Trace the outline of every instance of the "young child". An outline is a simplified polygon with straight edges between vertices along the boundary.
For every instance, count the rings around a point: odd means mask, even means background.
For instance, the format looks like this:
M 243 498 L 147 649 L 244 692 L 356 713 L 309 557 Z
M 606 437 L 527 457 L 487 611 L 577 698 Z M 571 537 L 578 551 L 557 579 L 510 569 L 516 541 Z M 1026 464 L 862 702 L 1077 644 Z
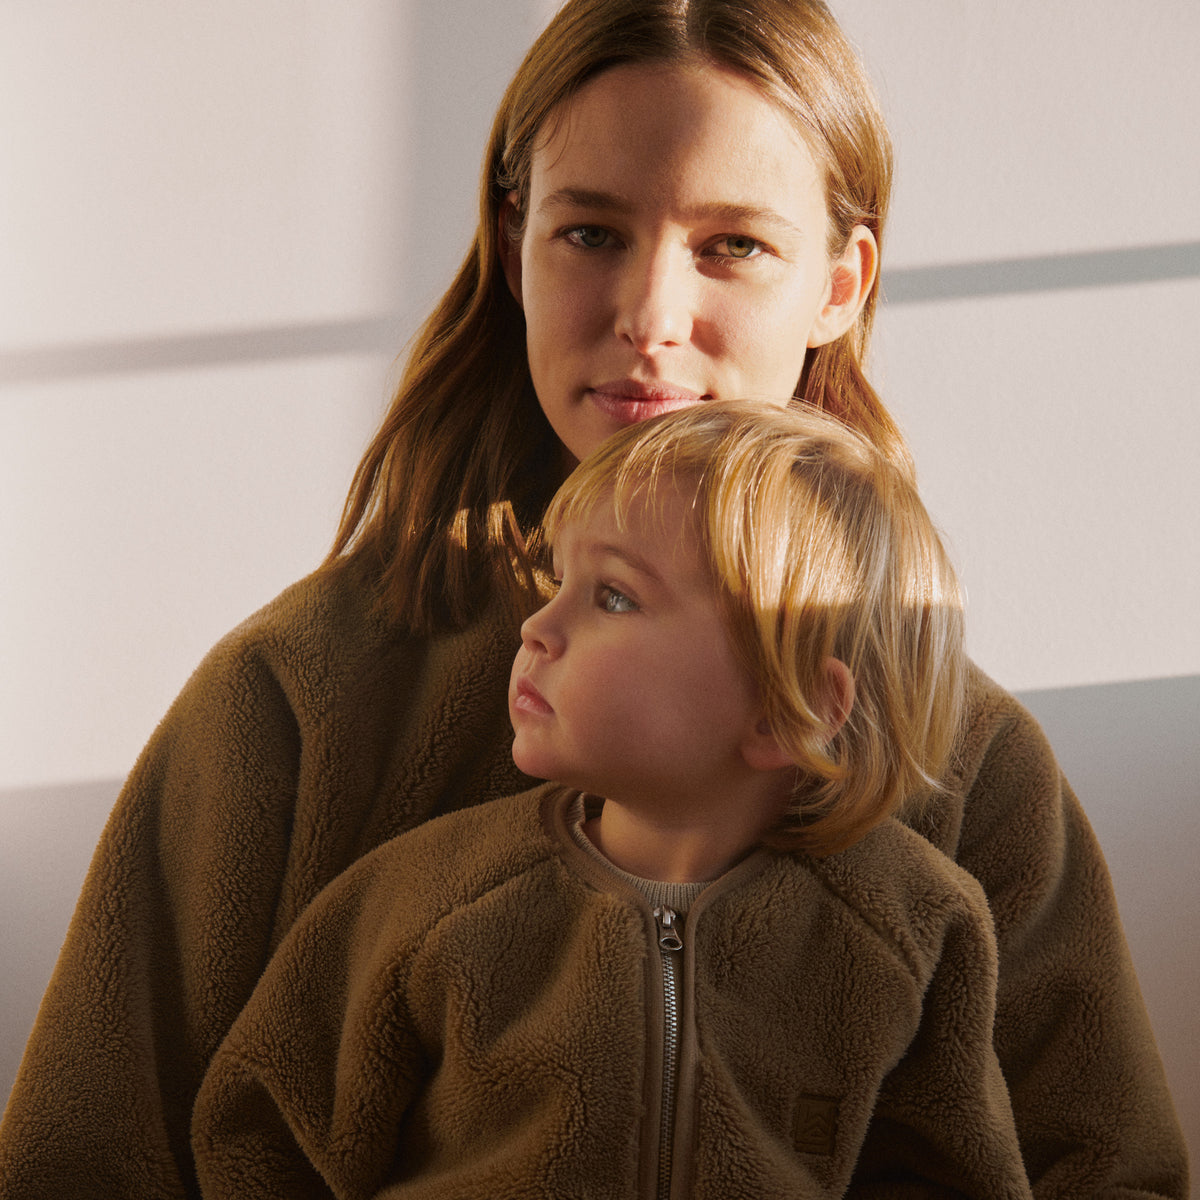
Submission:
M 382 846 L 332 883 L 290 932 L 209 1071 L 194 1115 L 193 1144 L 205 1197 L 649 1197 L 1030 1196 L 1003 1079 L 992 1050 L 995 956 L 989 913 L 977 883 L 892 815 L 930 791 L 958 732 L 963 669 L 961 602 L 953 572 L 909 478 L 864 440 L 814 411 L 711 402 L 629 428 L 583 462 L 555 497 L 543 526 L 561 588 L 524 626 L 509 697 L 518 767 L 553 784 L 430 822 Z

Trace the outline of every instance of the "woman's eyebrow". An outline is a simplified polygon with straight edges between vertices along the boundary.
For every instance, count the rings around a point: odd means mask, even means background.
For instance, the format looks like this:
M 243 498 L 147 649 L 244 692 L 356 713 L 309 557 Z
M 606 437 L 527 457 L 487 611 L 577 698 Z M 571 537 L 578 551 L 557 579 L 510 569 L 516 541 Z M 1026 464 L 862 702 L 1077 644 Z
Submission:
M 802 231 L 776 210 L 762 206 L 731 201 L 712 201 L 684 208 L 683 215 L 687 218 L 722 222 L 734 227 L 745 225 L 765 225 L 795 236 L 803 236 Z M 595 189 L 566 186 L 548 194 L 537 207 L 540 214 L 563 208 L 582 208 L 627 215 L 633 211 L 634 205 L 627 199 L 618 194 Z
M 615 194 L 598 190 L 568 186 L 560 188 L 548 194 L 538 206 L 538 213 L 544 213 L 556 209 L 575 207 L 580 208 L 599 209 L 624 214 L 632 211 L 633 206 L 629 201 Z
M 691 217 L 723 222 L 734 228 L 745 225 L 766 226 L 796 236 L 803 236 L 802 230 L 774 209 L 762 206 L 732 202 L 715 201 L 693 207 L 687 211 Z

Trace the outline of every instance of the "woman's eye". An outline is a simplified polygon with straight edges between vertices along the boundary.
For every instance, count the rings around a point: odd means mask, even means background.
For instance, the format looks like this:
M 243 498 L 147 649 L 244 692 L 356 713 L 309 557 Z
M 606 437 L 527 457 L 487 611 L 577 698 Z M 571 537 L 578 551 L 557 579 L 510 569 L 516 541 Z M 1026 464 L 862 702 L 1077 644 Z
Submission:
M 574 228 L 568 232 L 568 239 L 577 245 L 590 249 L 599 249 L 607 243 L 609 236 L 608 231 L 602 227 L 586 225 Z
M 762 246 L 757 240 L 746 236 L 736 235 L 723 238 L 720 242 L 716 243 L 716 247 L 721 256 L 737 259 L 748 259 L 756 256 L 762 252 Z
M 615 614 L 637 611 L 638 606 L 635 601 L 623 593 L 614 588 L 606 586 L 601 590 L 600 601 L 601 606 L 605 612 Z

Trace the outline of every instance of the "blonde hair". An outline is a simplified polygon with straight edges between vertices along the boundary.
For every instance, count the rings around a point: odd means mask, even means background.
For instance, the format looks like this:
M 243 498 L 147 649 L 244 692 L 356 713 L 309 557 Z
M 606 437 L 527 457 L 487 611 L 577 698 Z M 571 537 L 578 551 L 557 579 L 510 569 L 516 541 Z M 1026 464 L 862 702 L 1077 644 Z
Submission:
M 482 169 L 479 224 L 472 246 L 453 284 L 417 336 L 389 411 L 358 467 L 327 566 L 349 560 L 374 580 L 384 612 L 413 631 L 428 631 L 468 623 L 496 589 L 509 599 L 516 614 L 528 606 L 535 589 L 526 540 L 561 477 L 561 448 L 539 406 L 529 377 L 523 316 L 501 273 L 497 244 L 502 204 L 515 191 L 518 228 L 528 190 L 533 152 L 547 120 L 592 77 L 620 63 L 706 61 L 745 75 L 792 115 L 825 173 L 831 259 L 843 248 L 854 225 L 863 224 L 881 241 L 891 183 L 891 150 L 886 128 L 862 64 L 821 0 L 568 0 L 531 48 L 498 108 Z M 875 282 L 855 326 L 838 340 L 809 352 L 796 396 L 836 415 L 900 460 L 908 459 L 902 437 L 861 369 L 879 292 Z
M 635 501 L 640 512 L 654 511 L 655 491 L 665 483 L 693 491 L 696 526 L 731 642 L 758 687 L 772 733 L 797 765 L 797 782 L 787 811 L 766 840 L 773 845 L 824 855 L 846 847 L 901 806 L 935 790 L 960 730 L 965 673 L 962 600 L 954 570 L 909 473 L 862 437 L 816 410 L 738 402 L 709 402 L 632 427 L 609 439 L 571 475 L 550 504 L 544 525 L 548 540 L 599 504 L 612 504 L 621 523 Z M 855 680 L 854 706 L 840 730 L 829 739 L 826 659 L 841 659 Z

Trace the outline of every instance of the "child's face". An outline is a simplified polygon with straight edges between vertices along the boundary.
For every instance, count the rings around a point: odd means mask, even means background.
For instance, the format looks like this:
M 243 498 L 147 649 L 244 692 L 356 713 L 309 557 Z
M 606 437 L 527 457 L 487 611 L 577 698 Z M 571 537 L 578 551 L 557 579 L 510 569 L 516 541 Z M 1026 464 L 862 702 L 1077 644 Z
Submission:
M 745 733 L 758 724 L 761 712 L 750 676 L 736 658 L 718 612 L 714 589 L 702 560 L 687 499 L 670 483 L 663 483 L 654 515 L 634 505 L 624 529 L 618 528 L 611 505 L 602 502 L 586 520 L 563 527 L 556 542 L 554 559 L 562 587 L 554 599 L 525 622 L 510 682 L 509 705 L 515 736 L 513 758 L 524 772 L 628 803 L 642 798 L 650 805 L 692 800 L 726 786 L 734 773 L 746 771 L 740 750 Z

